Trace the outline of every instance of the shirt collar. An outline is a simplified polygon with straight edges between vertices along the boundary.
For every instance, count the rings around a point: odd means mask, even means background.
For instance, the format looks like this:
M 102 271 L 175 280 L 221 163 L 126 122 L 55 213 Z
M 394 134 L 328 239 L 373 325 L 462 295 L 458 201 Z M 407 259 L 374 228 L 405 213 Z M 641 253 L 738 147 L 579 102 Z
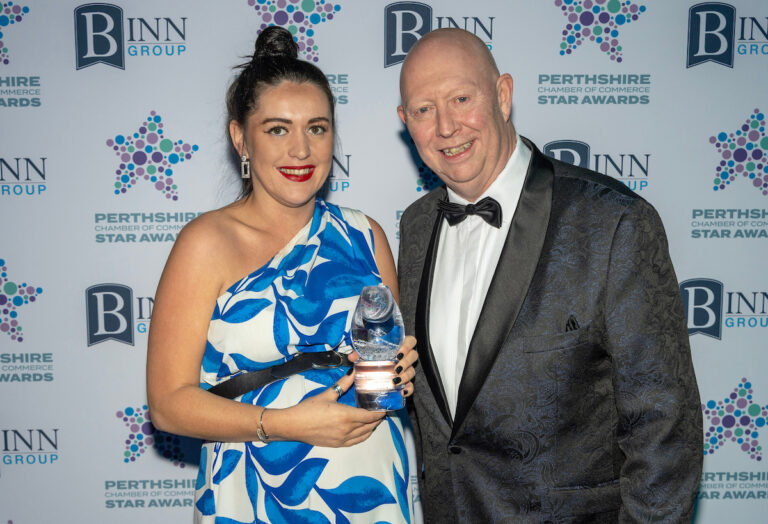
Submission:
M 497 177 L 487 189 L 477 200 L 490 196 L 500 203 L 502 210 L 515 210 L 519 196 L 520 182 L 526 175 L 531 156 L 531 150 L 520 138 L 516 132 L 515 139 L 516 146 L 505 166 Z M 462 198 L 450 188 L 446 186 L 449 201 L 465 205 L 470 202 Z M 503 213 L 503 222 L 510 222 L 512 213 Z

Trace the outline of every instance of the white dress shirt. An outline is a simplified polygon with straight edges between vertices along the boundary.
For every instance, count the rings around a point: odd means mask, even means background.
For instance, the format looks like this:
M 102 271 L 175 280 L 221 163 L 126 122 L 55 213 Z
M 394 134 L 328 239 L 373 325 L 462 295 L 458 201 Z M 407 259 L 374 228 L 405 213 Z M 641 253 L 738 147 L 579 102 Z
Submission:
M 480 216 L 470 215 L 457 225 L 451 226 L 445 220 L 441 227 L 432 286 L 429 319 L 429 337 L 451 413 L 454 418 L 458 397 L 458 391 L 465 365 L 468 350 L 489 286 L 497 265 L 520 196 L 531 155 L 530 149 L 517 136 L 516 146 L 505 167 L 491 185 L 477 200 L 490 196 L 499 202 L 502 210 L 502 224 L 498 229 L 486 223 Z M 465 205 L 470 203 L 448 188 L 448 201 Z

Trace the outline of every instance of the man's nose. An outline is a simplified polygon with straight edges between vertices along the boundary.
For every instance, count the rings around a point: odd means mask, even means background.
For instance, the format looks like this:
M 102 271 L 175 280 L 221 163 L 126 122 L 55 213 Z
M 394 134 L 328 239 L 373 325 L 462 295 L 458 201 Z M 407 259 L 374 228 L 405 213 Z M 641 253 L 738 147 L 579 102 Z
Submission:
M 447 138 L 451 136 L 458 130 L 459 126 L 454 116 L 450 110 L 446 108 L 436 110 L 437 126 L 437 134 L 441 137 Z

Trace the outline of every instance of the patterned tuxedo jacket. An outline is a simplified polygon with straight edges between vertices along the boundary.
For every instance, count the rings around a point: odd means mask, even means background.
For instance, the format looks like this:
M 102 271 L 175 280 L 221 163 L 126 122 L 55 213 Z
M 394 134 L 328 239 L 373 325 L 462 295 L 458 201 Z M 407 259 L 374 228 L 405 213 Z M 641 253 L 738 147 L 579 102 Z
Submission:
M 407 332 L 416 335 L 420 357 L 415 384 L 414 404 L 419 456 L 422 464 L 421 495 L 427 523 L 560 522 L 690 522 L 702 465 L 702 416 L 678 284 L 669 256 L 664 229 L 655 208 L 614 179 L 545 157 L 526 139 L 533 152 L 524 187 L 471 343 L 459 389 L 455 419 L 451 417 L 434 355 L 441 350 L 429 342 L 429 313 L 436 244 L 440 227 L 449 227 L 435 205 L 447 196 L 444 187 L 434 190 L 411 205 L 401 217 L 398 267 L 401 304 Z

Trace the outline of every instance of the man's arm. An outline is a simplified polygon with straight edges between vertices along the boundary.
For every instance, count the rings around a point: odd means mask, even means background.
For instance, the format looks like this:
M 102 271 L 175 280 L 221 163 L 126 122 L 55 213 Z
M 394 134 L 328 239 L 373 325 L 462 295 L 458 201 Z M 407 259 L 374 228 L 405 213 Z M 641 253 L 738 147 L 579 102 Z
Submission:
M 606 342 L 614 365 L 613 384 L 619 417 L 618 438 L 620 447 L 626 458 L 621 471 L 621 522 L 690 522 L 702 467 L 702 418 L 699 395 L 691 357 L 684 313 L 678 284 L 669 255 L 666 237 L 660 218 L 652 206 L 642 200 L 636 200 L 626 209 L 617 226 L 612 244 L 606 295 Z

